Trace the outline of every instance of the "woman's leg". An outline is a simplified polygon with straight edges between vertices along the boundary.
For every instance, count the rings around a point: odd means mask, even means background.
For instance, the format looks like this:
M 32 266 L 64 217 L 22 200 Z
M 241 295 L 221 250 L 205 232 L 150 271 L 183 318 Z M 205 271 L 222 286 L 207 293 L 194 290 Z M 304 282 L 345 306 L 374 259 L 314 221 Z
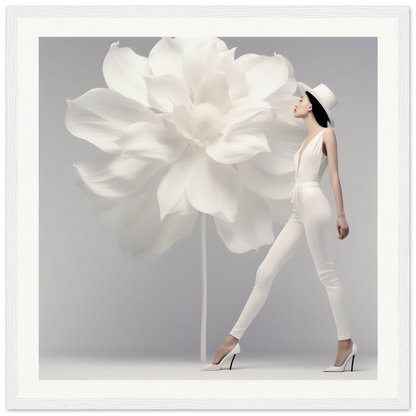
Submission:
M 305 234 L 304 227 L 296 211 L 295 210 L 291 217 L 277 237 L 265 258 L 257 270 L 254 287 L 238 320 L 230 332 L 235 338 L 240 339 L 252 321 L 264 304 L 269 293 L 270 289 L 275 277 L 279 271 L 296 250 L 305 238 Z
M 253 289 L 239 318 L 227 338 L 218 351 L 212 363 L 217 364 L 228 352 L 232 350 L 244 333 L 265 302 L 271 287 L 273 281 L 276 275 L 283 266 L 296 250 L 305 238 L 305 233 L 303 225 L 298 214 L 297 210 L 294 210 L 289 220 L 283 228 L 272 245 L 267 255 L 257 270 L 255 282 Z
M 335 270 L 332 255 L 330 233 L 332 215 L 331 206 L 320 188 L 309 188 L 302 193 L 300 211 L 305 230 L 307 242 L 313 259 L 318 276 L 327 293 L 335 322 L 337 330 L 337 335 L 339 348 L 336 363 L 333 365 L 340 366 L 352 350 L 352 345 L 347 314 L 347 311 L 343 288 Z

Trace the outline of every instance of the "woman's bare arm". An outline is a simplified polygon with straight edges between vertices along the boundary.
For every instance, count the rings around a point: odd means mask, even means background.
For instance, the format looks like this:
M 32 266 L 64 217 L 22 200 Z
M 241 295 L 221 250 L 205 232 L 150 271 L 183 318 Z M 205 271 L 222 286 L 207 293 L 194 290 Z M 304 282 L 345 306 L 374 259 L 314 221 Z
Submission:
M 335 198 L 337 209 L 337 227 L 339 235 L 338 239 L 344 239 L 349 233 L 349 228 L 345 218 L 342 192 L 338 170 L 337 143 L 335 134 L 332 128 L 327 128 L 323 134 L 323 141 L 325 146 L 328 159 L 328 163 L 330 178 Z

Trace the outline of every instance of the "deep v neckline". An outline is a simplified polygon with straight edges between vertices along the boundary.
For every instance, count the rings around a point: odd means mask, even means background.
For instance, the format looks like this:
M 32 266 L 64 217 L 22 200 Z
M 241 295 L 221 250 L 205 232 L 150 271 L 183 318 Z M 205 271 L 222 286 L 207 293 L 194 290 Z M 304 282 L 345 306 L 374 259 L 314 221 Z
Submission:
M 296 177 L 298 177 L 299 170 L 301 159 L 301 157 L 306 149 L 310 144 L 318 135 L 324 131 L 324 129 L 323 129 L 311 139 L 311 141 L 307 144 L 303 150 L 303 153 L 302 150 L 303 146 L 306 140 L 306 138 L 305 138 L 299 151 L 298 163 Z

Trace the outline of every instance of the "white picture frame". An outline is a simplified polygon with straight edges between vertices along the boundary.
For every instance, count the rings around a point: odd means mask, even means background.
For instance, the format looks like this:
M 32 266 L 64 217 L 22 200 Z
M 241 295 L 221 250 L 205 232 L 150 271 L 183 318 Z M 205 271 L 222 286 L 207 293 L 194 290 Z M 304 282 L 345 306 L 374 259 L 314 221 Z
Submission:
M 192 413 L 225 414 L 234 412 L 264 414 L 411 414 L 414 410 L 414 24 L 414 8 L 410 2 L 329 2 L 270 2 L 257 3 L 223 3 L 199 2 L 183 5 L 172 2 L 128 2 L 123 4 L 56 2 L 50 5 L 35 5 L 24 2 L 12 2 L 3 6 L 3 20 L 5 24 L 4 75 L 6 90 L 3 109 L 6 122 L 2 144 L 6 163 L 5 188 L 5 221 L 7 232 L 3 233 L 4 275 L 3 281 L 4 387 L 3 411 L 7 414 L 158 414 Z M 37 183 L 38 98 L 39 37 L 124 36 L 168 36 L 190 34 L 197 33 L 217 33 L 222 36 L 371 36 L 378 37 L 378 216 L 379 270 L 387 267 L 398 280 L 378 280 L 378 379 L 357 381 L 258 380 L 216 381 L 189 380 L 39 380 L 38 260 Z M 242 18 L 247 19 L 244 25 L 237 23 Z M 342 389 L 343 397 L 336 396 Z

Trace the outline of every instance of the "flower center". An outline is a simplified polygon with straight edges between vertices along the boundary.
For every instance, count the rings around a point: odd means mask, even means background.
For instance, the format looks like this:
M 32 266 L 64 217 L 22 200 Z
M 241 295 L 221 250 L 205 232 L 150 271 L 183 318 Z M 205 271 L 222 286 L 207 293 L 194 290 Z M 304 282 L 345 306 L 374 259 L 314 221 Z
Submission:
M 218 108 L 213 105 L 209 103 L 201 103 L 196 106 L 192 112 L 189 117 L 189 125 L 191 130 L 195 136 L 195 141 L 201 146 L 205 145 L 205 141 L 209 139 L 213 138 L 217 135 L 219 130 L 221 126 L 221 114 Z

